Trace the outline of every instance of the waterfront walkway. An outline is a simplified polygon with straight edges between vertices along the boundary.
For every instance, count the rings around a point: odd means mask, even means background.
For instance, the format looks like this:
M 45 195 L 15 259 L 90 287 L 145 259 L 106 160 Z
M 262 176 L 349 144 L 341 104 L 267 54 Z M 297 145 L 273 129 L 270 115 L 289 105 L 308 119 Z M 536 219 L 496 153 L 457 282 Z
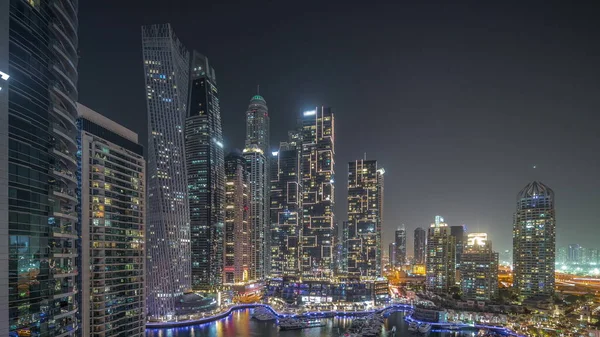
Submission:
M 404 317 L 408 321 L 414 321 L 418 323 L 425 323 L 412 318 L 412 314 L 413 306 L 406 304 L 393 304 L 383 308 L 365 311 L 327 311 L 311 312 L 299 314 L 279 313 L 269 305 L 265 304 L 253 303 L 255 304 L 246 304 L 234 305 L 230 307 L 225 311 L 212 316 L 189 320 L 162 322 L 146 322 L 146 329 L 153 329 L 172 328 L 196 325 L 208 323 L 224 318 L 230 315 L 233 311 L 259 307 L 264 307 L 268 309 L 277 317 L 287 317 L 308 316 L 318 318 L 342 317 L 363 316 L 375 313 L 381 313 L 387 310 L 406 311 L 412 311 Z M 511 336 L 524 337 L 507 328 L 495 326 L 491 326 L 480 324 L 451 323 L 447 322 L 443 323 L 438 323 L 426 322 L 436 328 L 447 328 L 451 326 L 455 326 L 461 328 L 476 328 L 493 329 L 502 332 Z

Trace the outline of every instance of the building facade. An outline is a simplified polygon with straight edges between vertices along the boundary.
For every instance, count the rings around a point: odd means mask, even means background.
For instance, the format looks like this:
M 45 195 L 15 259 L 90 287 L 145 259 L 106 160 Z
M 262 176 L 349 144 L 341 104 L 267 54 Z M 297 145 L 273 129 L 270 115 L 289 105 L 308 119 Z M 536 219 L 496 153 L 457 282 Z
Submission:
M 450 289 L 455 283 L 456 264 L 455 263 L 455 253 L 456 245 L 454 237 L 452 236 L 450 227 L 446 224 L 441 216 L 436 216 L 434 221 L 428 230 L 427 241 L 426 272 L 426 286 L 427 290 L 437 293 L 448 293 Z
M 389 254 L 388 252 L 389 257 L 389 261 L 390 269 L 395 267 L 396 265 L 397 267 L 396 258 L 396 252 L 397 254 L 396 248 L 396 244 L 395 242 L 391 242 L 389 245 Z
M 300 269 L 300 237 L 302 222 L 302 185 L 300 169 L 301 149 L 297 133 L 291 132 L 289 141 L 280 143 L 278 152 L 272 152 L 271 169 L 270 215 L 271 219 L 271 275 L 277 276 L 292 275 L 299 275 Z
M 307 276 L 328 277 L 333 273 L 334 225 L 335 183 L 334 179 L 335 173 L 335 128 L 334 115 L 330 107 L 318 107 L 313 110 L 305 111 L 301 117 L 302 153 L 301 165 L 303 192 L 303 214 L 301 264 L 302 273 Z
M 185 142 L 185 159 L 187 178 L 188 199 L 190 216 L 192 290 L 198 290 L 213 289 L 221 285 L 223 278 L 224 249 L 225 185 L 224 158 L 223 140 L 219 100 L 214 69 L 210 65 L 206 57 L 194 51 L 191 60 L 191 78 L 189 108 L 184 128 Z
M 27 1 L 0 1 L 0 156 L 4 159 L 0 171 L 0 237 L 3 241 L 0 250 L 0 335 L 7 336 L 21 332 L 35 336 L 80 335 L 78 316 L 80 296 L 78 285 L 80 276 L 80 258 L 78 246 L 77 153 L 77 131 L 78 33 L 77 0 Z
M 177 38 L 169 24 L 142 26 L 142 42 L 148 115 L 148 155 L 147 159 L 148 175 L 147 252 L 147 265 L 148 315 L 153 316 L 167 316 L 174 315 L 178 298 L 191 288 L 191 250 L 190 221 L 185 164 L 184 141 L 183 131 L 187 112 L 190 71 L 190 53 Z
M 146 240 L 145 211 L 145 162 L 142 148 L 135 133 L 84 106 L 79 103 L 78 107 L 79 117 L 78 124 L 80 132 L 81 232 L 81 264 L 86 267 L 81 269 L 81 305 L 80 310 L 82 336 L 111 336 L 115 335 L 144 336 L 146 319 L 145 260 Z
M 396 255 L 395 266 L 399 267 L 405 264 L 406 262 L 406 230 L 404 225 L 400 226 L 395 232 L 395 239 Z
M 525 298 L 536 295 L 549 296 L 554 295 L 555 277 L 555 246 L 556 234 L 554 192 L 548 187 L 540 182 L 534 181 L 521 190 L 517 197 L 517 210 L 514 215 L 513 234 L 513 286 L 519 295 Z
M 461 288 L 463 297 L 472 300 L 490 301 L 498 296 L 498 254 L 492 250 L 492 243 L 487 238 L 487 233 L 469 233 L 463 251 L 461 267 Z
M 456 243 L 456 250 L 455 248 L 456 258 L 455 258 L 457 269 L 460 269 L 460 265 L 461 257 L 463 249 L 465 242 L 464 242 L 466 234 L 466 226 L 464 225 L 459 225 L 457 226 L 450 226 L 451 230 L 451 234 L 454 238 Z
M 244 282 L 249 279 L 250 258 L 252 253 L 251 248 L 249 215 L 250 217 L 250 185 L 248 172 L 246 168 L 246 161 L 241 153 L 233 152 L 226 156 L 225 161 L 225 174 L 226 178 L 225 193 L 225 249 L 224 274 L 223 283 L 230 284 Z
M 427 242 L 427 233 L 424 228 L 420 228 L 415 229 L 414 234 L 414 264 L 425 264 L 426 260 Z
M 270 204 L 269 200 L 270 186 L 269 161 L 269 125 L 270 121 L 267 104 L 264 98 L 257 94 L 251 98 L 246 114 L 246 138 L 243 152 L 247 162 L 247 168 L 250 174 L 251 206 L 250 226 L 251 230 L 253 256 L 251 266 L 251 279 L 262 280 L 269 274 L 270 264 L 270 232 L 269 228 L 270 220 Z
M 381 190 L 379 183 L 379 172 L 376 160 L 357 160 L 348 164 L 348 228 L 349 234 L 348 265 L 348 276 L 356 276 L 377 277 L 381 276 L 381 228 L 379 203 Z

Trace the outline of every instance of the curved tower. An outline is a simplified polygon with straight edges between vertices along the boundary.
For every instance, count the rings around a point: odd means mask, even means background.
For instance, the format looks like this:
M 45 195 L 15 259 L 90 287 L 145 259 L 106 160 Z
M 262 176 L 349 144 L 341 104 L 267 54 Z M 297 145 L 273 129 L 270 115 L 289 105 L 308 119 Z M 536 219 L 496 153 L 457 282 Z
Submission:
M 0 209 L 0 235 L 7 250 L 0 248 L 0 260 L 8 261 L 0 270 L 0 286 L 4 291 L 0 298 L 0 328 L 43 336 L 68 336 L 78 334 L 79 283 L 78 211 L 77 144 L 77 90 L 78 0 L 50 0 L 46 1 L 3 1 L 0 5 L 0 103 L 0 154 L 6 166 L 0 169 L 0 182 L 4 187 Z M 0 330 L 0 335 L 9 335 L 8 331 Z
M 268 275 L 270 267 L 270 239 L 269 223 L 270 201 L 270 190 L 269 159 L 267 155 L 269 147 L 269 118 L 267 105 L 265 99 L 257 94 L 251 98 L 246 115 L 246 139 L 243 155 L 247 162 L 247 168 L 249 172 L 251 203 L 250 225 L 252 248 L 252 255 L 250 261 L 250 279 L 261 280 Z
M 517 194 L 517 210 L 514 215 L 513 232 L 513 271 L 514 275 L 513 286 L 519 295 L 526 298 L 536 295 L 550 296 L 554 295 L 555 275 L 555 240 L 556 230 L 555 225 L 554 192 L 550 188 L 538 181 L 533 181 Z
M 187 193 L 187 181 L 185 163 L 183 127 L 187 111 L 190 64 L 190 54 L 175 35 L 169 24 L 142 26 L 142 41 L 148 115 L 148 147 L 147 168 L 148 172 L 147 227 L 147 270 L 148 316 L 175 316 L 179 296 L 191 288 L 191 278 L 190 217 Z

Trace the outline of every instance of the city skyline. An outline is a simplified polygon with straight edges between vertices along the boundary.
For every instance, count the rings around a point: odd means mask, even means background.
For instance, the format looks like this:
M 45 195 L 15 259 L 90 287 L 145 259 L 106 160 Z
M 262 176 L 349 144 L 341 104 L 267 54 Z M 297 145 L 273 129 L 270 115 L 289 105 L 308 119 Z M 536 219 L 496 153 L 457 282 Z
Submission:
M 597 25 L 586 13 L 549 5 L 527 15 L 509 10 L 508 4 L 497 4 L 494 11 L 485 3 L 467 9 L 460 5 L 448 5 L 449 13 L 435 12 L 439 20 L 423 15 L 431 10 L 423 4 L 386 4 L 381 8 L 351 7 L 338 17 L 331 5 L 323 5 L 317 12 L 311 4 L 286 13 L 285 20 L 274 22 L 266 18 L 276 17 L 280 5 L 217 5 L 200 21 L 188 17 L 198 8 L 194 3 L 165 12 L 156 0 L 147 2 L 142 12 L 126 6 L 115 12 L 108 3 L 81 2 L 80 53 L 80 101 L 137 132 L 145 145 L 143 96 L 119 94 L 142 85 L 139 57 L 139 25 L 171 21 L 182 42 L 208 56 L 219 76 L 225 150 L 243 147 L 245 124 L 238 118 L 258 83 L 271 111 L 271 145 L 285 139 L 301 112 L 325 103 L 341 115 L 338 126 L 337 163 L 342 166 L 367 152 L 368 158 L 377 158 L 386 169 L 386 203 L 396 206 L 385 208 L 386 223 L 383 229 L 384 246 L 388 244 L 398 223 L 404 223 L 409 234 L 417 227 L 427 227 L 434 214 L 443 214 L 450 225 L 466 225 L 470 232 L 488 232 L 498 252 L 510 249 L 514 192 L 530 181 L 539 180 L 551 186 L 561 196 L 557 208 L 557 245 L 576 243 L 589 247 L 600 233 L 592 209 L 599 201 L 600 180 L 594 179 L 600 158 L 586 154 L 600 152 L 592 123 L 586 123 L 600 107 L 600 102 L 590 88 L 600 77 L 600 71 L 593 65 L 599 50 L 596 44 L 580 44 L 592 35 L 585 25 Z M 541 146 L 532 142 L 522 143 L 517 135 L 525 134 L 529 124 L 539 123 L 551 135 L 544 147 L 553 147 L 554 156 L 536 155 Z M 346 188 L 336 190 L 338 224 L 345 218 Z M 542 18 L 557 17 L 562 25 L 542 30 Z M 356 27 L 343 34 L 340 27 L 351 27 L 357 18 L 369 28 L 362 32 Z M 313 33 L 322 17 L 334 21 L 317 34 Z M 247 15 L 263 19 L 260 24 L 244 27 Z M 495 198 L 473 198 L 493 190 Z M 485 33 L 487 27 L 498 27 L 493 35 Z M 213 31 L 200 39 L 194 32 Z M 348 79 L 362 78 L 360 88 Z M 257 50 L 261 52 L 240 54 L 238 50 Z M 548 76 L 560 77 L 562 81 L 547 81 Z M 575 26 L 567 31 L 563 29 L 566 24 Z M 412 239 L 406 249 L 412 253 Z M 315 48 L 306 48 L 308 39 Z

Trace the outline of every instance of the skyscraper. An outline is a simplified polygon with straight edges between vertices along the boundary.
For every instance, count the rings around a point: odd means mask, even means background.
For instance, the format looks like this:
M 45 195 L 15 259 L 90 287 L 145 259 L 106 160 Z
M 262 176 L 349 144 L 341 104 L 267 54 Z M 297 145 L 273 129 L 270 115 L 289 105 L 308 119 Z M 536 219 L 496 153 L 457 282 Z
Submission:
M 271 203 L 270 207 L 271 227 L 271 275 L 298 275 L 300 270 L 300 236 L 302 215 L 301 211 L 302 203 L 302 184 L 300 171 L 301 147 L 297 132 L 291 132 L 289 141 L 280 143 L 278 152 L 272 152 L 271 169 Z
M 253 255 L 251 259 L 251 279 L 261 280 L 268 276 L 270 265 L 270 232 L 269 228 L 270 218 L 270 203 L 269 199 L 270 187 L 269 160 L 267 156 L 269 152 L 269 117 L 267 104 L 264 98 L 257 94 L 251 98 L 246 114 L 246 133 L 245 148 L 243 154 L 246 159 L 250 177 L 251 210 L 250 223 Z
M 464 240 L 466 233 L 466 226 L 462 225 L 457 225 L 459 226 L 450 226 L 451 230 L 451 235 L 455 238 L 456 246 L 455 252 L 456 256 L 455 260 L 456 262 L 457 268 L 460 268 L 461 255 L 463 250 L 464 244 Z
M 393 269 L 396 265 L 397 267 L 396 257 L 397 253 L 396 248 L 396 244 L 395 242 L 391 242 L 389 245 L 389 259 L 390 269 Z
M 333 271 L 333 256 L 334 198 L 335 136 L 334 115 L 330 107 L 318 107 L 313 110 L 304 112 L 301 119 L 302 132 L 302 157 L 301 164 L 303 191 L 303 218 L 301 262 L 302 273 L 308 276 L 329 277 Z
M 424 229 L 419 227 L 420 228 L 415 229 L 414 234 L 414 264 L 425 264 L 426 258 L 426 252 L 427 234 Z
M 456 247 L 455 240 L 451 233 L 450 227 L 446 224 L 441 216 L 436 216 L 434 221 L 428 230 L 427 243 L 426 270 L 426 284 L 427 290 L 437 293 L 448 293 L 450 289 L 454 284 L 456 268 L 455 261 L 455 251 Z
M 469 233 L 463 251 L 461 267 L 461 287 L 463 296 L 467 299 L 489 301 L 498 296 L 498 253 L 492 251 L 492 242 L 488 241 L 486 233 Z
M 535 295 L 543 295 L 550 296 L 554 295 L 555 275 L 555 226 L 554 193 L 550 188 L 540 182 L 534 181 L 521 190 L 517 196 L 517 210 L 514 216 L 513 233 L 513 269 L 514 275 L 513 286 L 521 297 L 529 297 Z
M 583 258 L 584 248 L 582 247 L 578 244 L 570 244 L 568 247 L 568 262 L 573 263 L 581 263 L 583 262 Z
M 250 257 L 252 253 L 251 246 L 249 222 L 250 210 L 250 186 L 248 172 L 246 168 L 246 161 L 240 153 L 236 152 L 232 152 L 226 156 L 225 161 L 226 188 L 225 193 L 225 250 L 224 283 L 229 284 L 241 282 L 248 280 L 250 263 Z
M 21 329 L 37 336 L 55 336 L 70 332 L 79 334 L 77 315 L 80 296 L 78 287 L 79 273 L 77 191 L 77 89 L 78 75 L 77 0 L 54 0 L 50 1 L 0 1 L 0 155 L 3 159 L 0 174 L 0 240 L 0 336 L 9 336 Z
M 404 225 L 400 226 L 395 232 L 395 237 L 396 257 L 396 261 L 395 259 L 396 265 L 394 266 L 403 266 L 406 262 L 406 230 Z
M 350 246 L 348 252 L 348 275 L 375 277 L 381 276 L 381 228 L 379 206 L 380 196 L 379 173 L 376 160 L 357 160 L 348 164 L 348 222 Z
M 214 69 L 210 65 L 207 58 L 194 51 L 191 60 L 191 78 L 189 112 L 185 121 L 184 133 L 185 137 L 185 160 L 187 172 L 187 182 L 190 217 L 192 289 L 212 289 L 222 284 L 223 277 L 224 223 L 225 181 L 223 140 L 218 93 Z
M 86 267 L 81 268 L 81 304 L 80 308 L 82 336 L 112 335 L 145 336 L 146 293 L 145 286 L 145 237 L 145 201 L 146 197 L 145 184 L 145 162 L 142 148 L 135 133 L 80 104 L 78 105 L 81 152 L 80 156 L 81 208 L 81 264 Z M 70 235 L 66 232 L 60 235 Z
M 148 165 L 147 264 L 148 315 L 153 316 L 163 316 L 174 315 L 178 297 L 191 288 L 191 270 L 190 221 L 185 164 L 184 141 L 183 129 L 187 111 L 190 70 L 190 54 L 183 44 L 178 40 L 169 24 L 142 26 L 142 42 L 148 115 Z

